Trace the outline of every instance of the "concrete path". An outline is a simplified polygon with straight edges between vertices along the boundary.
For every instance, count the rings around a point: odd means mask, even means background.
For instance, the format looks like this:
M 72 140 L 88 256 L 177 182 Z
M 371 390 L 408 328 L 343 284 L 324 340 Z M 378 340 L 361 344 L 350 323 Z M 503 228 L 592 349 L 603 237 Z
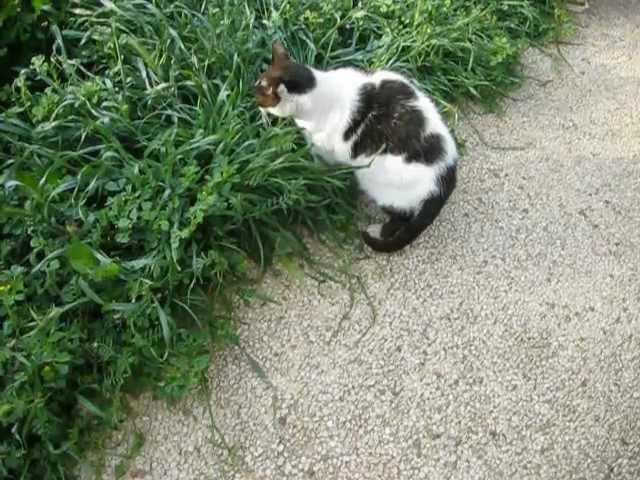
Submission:
M 354 266 L 364 281 L 372 306 L 353 277 L 343 286 L 283 275 L 268 278 L 265 289 L 282 303 L 248 310 L 241 343 L 258 364 L 250 363 L 239 349 L 230 349 L 220 355 L 214 371 L 211 404 L 215 420 L 232 452 L 231 456 L 213 432 L 205 402 L 195 397 L 171 409 L 159 403 L 144 403 L 132 426 L 145 433 L 146 443 L 128 478 L 152 479 L 335 480 L 543 479 L 554 480 L 636 480 L 640 478 L 640 1 L 600 0 L 578 18 L 585 27 L 574 40 L 582 45 L 562 47 L 569 64 L 533 51 L 527 58 L 531 80 L 507 102 L 505 114 L 472 116 L 457 130 L 468 143 L 456 193 L 438 221 L 419 242 L 400 255 L 373 257 Z M 350 311 L 349 282 L 355 293 Z

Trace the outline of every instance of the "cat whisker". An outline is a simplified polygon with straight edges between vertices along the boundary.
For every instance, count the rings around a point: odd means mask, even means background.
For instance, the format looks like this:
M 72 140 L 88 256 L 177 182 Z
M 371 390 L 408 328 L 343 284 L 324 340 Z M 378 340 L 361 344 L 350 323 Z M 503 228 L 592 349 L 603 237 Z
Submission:
M 268 127 L 272 126 L 271 125 L 270 117 L 264 109 L 260 108 L 260 113 L 263 124 L 267 126 Z

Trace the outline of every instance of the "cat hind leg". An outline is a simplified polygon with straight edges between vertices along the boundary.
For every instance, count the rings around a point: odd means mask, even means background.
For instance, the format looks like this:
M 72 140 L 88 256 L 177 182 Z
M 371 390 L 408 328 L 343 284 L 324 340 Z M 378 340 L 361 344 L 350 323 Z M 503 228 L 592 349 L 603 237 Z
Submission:
M 412 216 L 406 213 L 397 211 L 387 208 L 383 208 L 383 210 L 389 217 L 386 223 L 383 224 L 371 225 L 367 230 L 369 234 L 375 237 L 384 239 L 393 237 L 399 231 L 411 220 Z

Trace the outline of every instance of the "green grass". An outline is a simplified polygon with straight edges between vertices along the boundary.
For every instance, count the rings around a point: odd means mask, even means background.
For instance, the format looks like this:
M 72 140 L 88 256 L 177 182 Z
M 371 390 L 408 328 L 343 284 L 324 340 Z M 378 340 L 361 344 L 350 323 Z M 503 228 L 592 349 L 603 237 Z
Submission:
M 306 250 L 296 227 L 303 226 L 315 232 L 349 232 L 354 209 L 351 175 L 312 163 L 296 129 L 282 121 L 267 129 L 260 121 L 250 88 L 269 57 L 272 38 L 282 37 L 297 59 L 322 67 L 353 64 L 370 68 L 389 66 L 416 77 L 449 114 L 463 101 L 474 100 L 489 106 L 519 82 L 517 63 L 523 48 L 557 33 L 567 19 L 553 0 L 406 0 L 329 1 L 197 0 L 73 0 L 67 30 L 52 32 L 57 39 L 51 59 L 36 58 L 14 83 L 9 107 L 0 118 L 0 478 L 68 478 L 91 433 L 115 426 L 125 410 L 122 393 L 149 389 L 175 399 L 201 383 L 213 347 L 235 342 L 231 305 L 234 298 L 250 299 L 252 270 Z

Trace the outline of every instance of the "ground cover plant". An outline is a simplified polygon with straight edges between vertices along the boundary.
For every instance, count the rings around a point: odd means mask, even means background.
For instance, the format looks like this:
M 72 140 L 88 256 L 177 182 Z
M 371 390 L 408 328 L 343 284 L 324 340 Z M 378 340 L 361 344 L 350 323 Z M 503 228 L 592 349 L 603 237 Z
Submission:
M 489 104 L 518 83 L 517 59 L 525 47 L 555 34 L 567 18 L 554 0 L 367 0 L 281 0 L 70 0 L 66 28 L 51 28 L 55 40 L 51 58 L 35 57 L 12 85 L 10 106 L 0 115 L 0 478 L 69 478 L 90 433 L 115 425 L 123 410 L 122 392 L 150 388 L 167 397 L 178 397 L 199 384 L 208 366 L 211 347 L 235 341 L 230 303 L 232 295 L 249 298 L 255 293 L 248 282 L 254 267 L 264 268 L 279 258 L 305 252 L 297 228 L 302 225 L 313 231 L 346 232 L 353 219 L 353 195 L 349 172 L 331 170 L 312 162 L 295 128 L 283 121 L 266 128 L 261 122 L 251 95 L 251 85 L 269 57 L 272 38 L 281 37 L 298 59 L 324 68 L 347 63 L 373 68 L 390 65 L 417 78 L 448 112 L 467 99 Z

